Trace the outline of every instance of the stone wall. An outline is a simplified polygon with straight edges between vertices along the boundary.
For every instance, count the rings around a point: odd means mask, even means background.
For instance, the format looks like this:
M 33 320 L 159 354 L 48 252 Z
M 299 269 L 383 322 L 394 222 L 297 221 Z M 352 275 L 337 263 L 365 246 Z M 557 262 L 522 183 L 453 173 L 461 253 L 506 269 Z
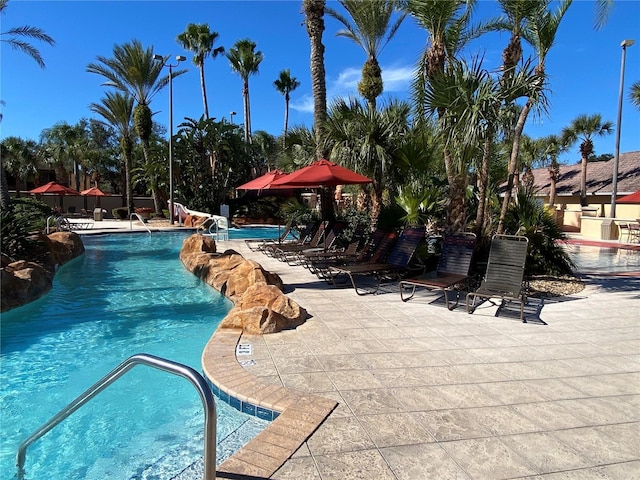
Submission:
M 0 273 L 1 291 L 1 301 L 0 311 L 4 312 L 31 302 L 46 294 L 51 290 L 55 273 L 58 267 L 84 253 L 84 246 L 79 236 L 72 232 L 56 232 L 49 235 L 39 234 L 31 237 L 37 251 L 33 251 L 33 258 L 29 260 L 15 260 L 3 254 Z
M 234 250 L 227 250 L 222 253 L 217 253 L 215 241 L 209 237 L 195 234 L 185 239 L 180 255 L 180 259 L 186 268 L 228 298 L 234 303 L 234 307 L 222 321 L 219 328 L 241 328 L 248 333 L 255 334 L 274 333 L 285 329 L 294 328 L 303 323 L 307 315 L 306 311 L 282 292 L 283 283 L 279 276 L 263 269 L 261 265 L 254 261 L 246 259 Z

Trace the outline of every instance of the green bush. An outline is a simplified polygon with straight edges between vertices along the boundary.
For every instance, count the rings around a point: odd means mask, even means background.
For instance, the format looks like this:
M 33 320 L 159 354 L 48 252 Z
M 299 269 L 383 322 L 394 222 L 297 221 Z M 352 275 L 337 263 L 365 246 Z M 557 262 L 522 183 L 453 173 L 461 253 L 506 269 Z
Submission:
M 572 270 L 575 266 L 567 251 L 559 242 L 567 238 L 557 224 L 553 216 L 533 194 L 531 190 L 522 187 L 517 195 L 517 203 L 510 206 L 505 219 L 505 233 L 509 234 L 526 236 L 529 241 L 529 248 L 525 271 L 525 275 L 567 275 L 572 274 Z
M 122 220 L 126 220 L 128 217 L 128 208 L 126 207 L 118 207 L 112 209 L 112 214 L 114 218 Z
M 45 231 L 46 220 L 52 213 L 52 209 L 42 202 L 30 197 L 13 198 L 9 208 L 3 209 L 0 213 L 0 248 L 3 253 L 14 259 L 30 259 L 38 255 L 41 251 L 42 243 L 31 234 Z

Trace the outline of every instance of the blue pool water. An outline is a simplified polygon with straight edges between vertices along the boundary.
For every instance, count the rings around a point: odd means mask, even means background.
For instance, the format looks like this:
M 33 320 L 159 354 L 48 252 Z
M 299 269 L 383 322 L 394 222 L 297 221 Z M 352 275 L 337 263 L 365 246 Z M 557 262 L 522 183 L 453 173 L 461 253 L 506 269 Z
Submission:
M 640 251 L 636 250 L 612 247 L 603 247 L 567 244 L 565 247 L 576 265 L 576 270 L 580 273 L 605 274 L 640 271 Z
M 229 301 L 185 269 L 177 257 L 186 233 L 83 236 L 86 253 L 61 268 L 56 275 L 52 291 L 39 301 L 2 314 L 0 388 L 1 421 L 0 478 L 9 479 L 15 475 L 14 459 L 19 444 L 38 427 L 126 358 L 137 353 L 148 353 L 186 364 L 201 372 L 201 354 L 206 343 L 231 305 Z M 28 449 L 25 467 L 27 479 L 92 479 L 119 478 L 133 479 L 172 478 L 184 469 L 202 459 L 204 414 L 200 398 L 192 385 L 182 378 L 142 366 L 137 366 Z M 266 426 L 266 422 L 240 413 L 218 400 L 218 462 L 227 457 Z

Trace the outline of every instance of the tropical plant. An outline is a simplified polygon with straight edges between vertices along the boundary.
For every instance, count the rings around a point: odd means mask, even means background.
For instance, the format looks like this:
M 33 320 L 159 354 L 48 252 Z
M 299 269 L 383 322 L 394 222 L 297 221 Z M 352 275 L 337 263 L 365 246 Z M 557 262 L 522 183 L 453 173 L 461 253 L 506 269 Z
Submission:
M 242 93 L 243 97 L 244 117 L 244 136 L 246 145 L 251 142 L 251 117 L 250 106 L 249 83 L 249 77 L 258 73 L 260 64 L 264 57 L 261 51 L 256 51 L 256 43 L 248 39 L 244 39 L 236 42 L 232 48 L 230 48 L 226 55 L 229 60 L 232 70 L 241 77 L 243 84 Z
M 288 126 L 289 111 L 290 93 L 300 86 L 300 83 L 296 77 L 291 77 L 290 70 L 288 69 L 280 71 L 279 78 L 274 81 L 274 87 L 285 97 L 285 107 L 284 126 L 282 143 L 283 141 L 283 149 L 286 148 L 286 141 Z
M 505 233 L 509 234 L 526 236 L 529 241 L 529 246 L 525 270 L 525 275 L 569 275 L 575 267 L 567 251 L 561 243 L 566 237 L 559 227 L 550 211 L 535 197 L 533 189 L 525 188 L 520 188 L 517 195 L 517 203 L 511 204 L 505 219 Z
M 333 8 L 327 7 L 326 12 L 342 24 L 345 28 L 337 32 L 336 36 L 341 36 L 351 40 L 362 48 L 367 58 L 362 69 L 362 77 L 358 85 L 358 91 L 372 109 L 376 108 L 376 98 L 382 94 L 383 90 L 382 72 L 378 60 L 379 55 L 397 31 L 408 12 L 401 12 L 398 18 L 391 24 L 392 15 L 399 11 L 397 0 L 373 0 L 369 1 L 355 0 L 338 0 L 349 14 L 351 21 Z
M 52 46 L 55 45 L 55 40 L 40 28 L 31 26 L 20 26 L 11 28 L 4 32 L 0 32 L 0 42 L 4 42 L 12 48 L 20 51 L 26 54 L 34 60 L 42 69 L 46 66 L 43 58 L 38 49 L 27 40 L 32 39 L 44 42 Z M 0 209 L 10 208 L 11 204 L 5 170 L 3 166 L 3 158 L 0 156 Z M 0 15 L 4 14 L 9 0 L 0 0 Z M 0 113 L 0 122 L 3 116 Z
M 154 59 L 153 47 L 144 48 L 140 41 L 134 39 L 132 42 L 114 46 L 113 57 L 109 58 L 101 55 L 96 57 L 98 63 L 90 63 L 87 67 L 87 72 L 99 74 L 108 80 L 103 84 L 129 94 L 133 97 L 137 105 L 134 109 L 134 126 L 142 144 L 143 152 L 146 164 L 150 165 L 153 161 L 150 156 L 150 141 L 153 129 L 152 113 L 149 105 L 154 96 L 169 83 L 169 75 L 161 77 L 162 70 L 165 62 L 159 62 Z M 186 70 L 172 71 L 173 78 L 186 73 Z M 155 207 L 157 215 L 162 213 L 162 205 L 156 203 Z M 155 201 L 159 198 L 159 194 L 154 194 Z
M 601 114 L 586 115 L 588 114 L 581 114 L 573 120 L 569 126 L 565 127 L 562 131 L 562 142 L 568 146 L 580 141 L 579 148 L 581 157 L 580 197 L 582 206 L 588 205 L 586 181 L 587 177 L 588 161 L 589 157 L 594 153 L 594 145 L 593 141 L 594 137 L 601 137 L 613 133 L 613 123 L 610 121 L 603 121 Z
M 503 198 L 498 225 L 497 232 L 502 234 L 507 209 L 510 202 L 516 173 L 518 166 L 518 161 L 520 145 L 520 141 L 526 121 L 531 110 L 536 106 L 542 110 L 546 110 L 546 99 L 544 93 L 546 78 L 546 59 L 553 45 L 562 20 L 573 0 L 561 0 L 553 11 L 546 8 L 552 5 L 546 1 L 541 2 L 541 9 L 533 14 L 527 16 L 525 30 L 522 36 L 534 47 L 538 60 L 536 71 L 539 81 L 538 88 L 532 91 L 520 112 L 519 116 L 512 133 L 512 146 L 508 169 L 507 184 Z
M 58 122 L 49 128 L 42 130 L 40 137 L 41 151 L 45 157 L 44 161 L 52 164 L 56 172 L 56 177 L 59 182 L 63 183 L 67 183 L 69 178 L 69 172 L 73 172 L 74 184 L 73 189 L 79 190 L 79 169 L 91 148 L 90 141 L 88 133 L 85 129 L 85 125 L 82 121 L 75 125 L 71 125 L 65 122 Z
M 20 193 L 21 182 L 24 181 L 25 185 L 29 177 L 36 175 L 38 170 L 37 144 L 32 140 L 24 140 L 18 137 L 11 136 L 3 139 L 0 143 L 0 158 L 2 158 L 2 168 L 10 172 L 16 180 L 16 196 L 19 197 Z
M 20 51 L 26 54 L 34 60 L 42 69 L 46 66 L 43 58 L 38 49 L 25 39 L 31 39 L 43 42 L 51 46 L 55 46 L 55 40 L 40 28 L 31 26 L 21 26 L 19 27 L 13 27 L 6 31 L 0 33 L 0 42 L 4 42 L 12 48 Z M 0 0 L 0 14 L 4 14 L 9 0 Z
M 548 169 L 550 183 L 549 200 L 549 205 L 554 207 L 556 198 L 556 187 L 559 175 L 559 165 L 558 158 L 560 154 L 567 151 L 568 147 L 558 135 L 550 135 L 539 139 L 541 151 L 540 163 Z
M 324 136 L 324 126 L 327 116 L 327 101 L 324 56 L 324 46 L 322 43 L 322 37 L 325 27 L 324 22 L 325 0 L 303 0 L 303 10 L 305 18 L 304 22 L 310 40 L 311 56 L 310 65 L 313 97 L 314 99 L 314 123 L 313 127 L 315 135 L 316 159 L 320 159 L 326 157 L 328 151 L 325 147 Z
M 331 143 L 330 159 L 372 179 L 371 210 L 371 217 L 374 222 L 380 212 L 383 202 L 383 193 L 385 189 L 389 190 L 390 197 L 394 199 L 397 182 L 394 152 L 398 149 L 409 130 L 410 104 L 403 102 L 391 101 L 378 110 L 369 108 L 358 100 L 351 98 L 348 103 L 342 99 L 336 100 L 331 106 L 328 118 L 325 124 L 326 134 Z
M 46 219 L 51 213 L 51 208 L 42 202 L 32 197 L 14 198 L 12 202 L 12 208 L 0 210 L 0 251 L 14 260 L 32 258 L 41 250 L 42 244 L 39 237 L 30 234 L 43 230 L 46 223 Z
M 91 110 L 104 118 L 104 123 L 114 128 L 118 134 L 121 155 L 125 176 L 125 186 L 126 204 L 130 214 L 134 209 L 133 194 L 133 185 L 131 172 L 132 168 L 133 150 L 135 137 L 132 124 L 134 99 L 129 94 L 116 91 L 117 92 L 106 92 L 105 97 L 100 100 L 100 103 L 93 103 L 89 106 Z
M 198 67 L 200 74 L 200 81 L 203 99 L 204 111 L 205 118 L 209 118 L 209 114 L 208 103 L 205 80 L 204 65 L 205 60 L 210 56 L 213 60 L 219 55 L 224 54 L 225 50 L 223 46 L 214 48 L 215 42 L 219 36 L 218 32 L 211 32 L 207 24 L 197 24 L 189 23 L 185 31 L 177 36 L 177 41 L 183 48 L 194 53 L 193 60 L 193 64 Z
M 631 102 L 634 106 L 640 110 L 640 80 L 633 83 L 630 88 L 629 98 Z

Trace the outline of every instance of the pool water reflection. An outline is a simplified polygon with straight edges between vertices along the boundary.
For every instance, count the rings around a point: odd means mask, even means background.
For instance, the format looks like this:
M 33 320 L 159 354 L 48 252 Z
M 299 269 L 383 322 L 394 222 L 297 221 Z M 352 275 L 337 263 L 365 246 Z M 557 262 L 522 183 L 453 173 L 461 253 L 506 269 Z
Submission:
M 585 245 L 569 244 L 564 247 L 568 250 L 571 257 L 576 265 L 576 271 L 583 274 L 590 273 L 601 273 L 599 274 L 634 272 L 640 272 L 640 251 L 631 249 L 611 247 L 587 246 Z

